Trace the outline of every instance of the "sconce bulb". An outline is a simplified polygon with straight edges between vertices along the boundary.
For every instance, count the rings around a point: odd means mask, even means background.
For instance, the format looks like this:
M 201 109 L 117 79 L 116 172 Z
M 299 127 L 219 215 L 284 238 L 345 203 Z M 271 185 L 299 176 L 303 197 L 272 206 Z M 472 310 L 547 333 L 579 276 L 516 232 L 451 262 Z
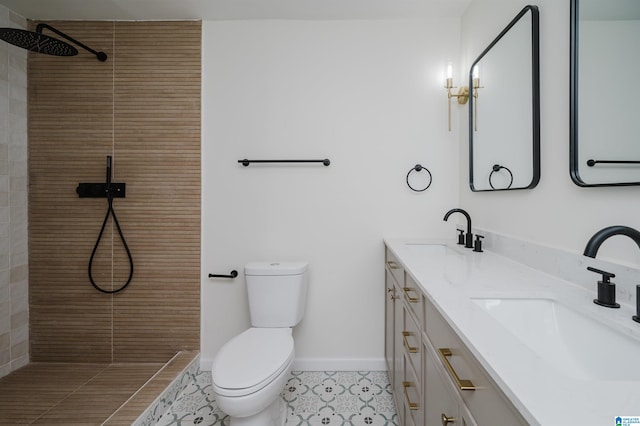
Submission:
M 453 77 L 453 65 L 450 61 L 447 65 L 446 72 L 446 78 L 448 79 L 452 79 Z
M 454 88 L 453 83 L 453 79 L 451 78 L 446 78 L 445 82 L 445 86 L 444 87 L 449 90 L 450 89 Z

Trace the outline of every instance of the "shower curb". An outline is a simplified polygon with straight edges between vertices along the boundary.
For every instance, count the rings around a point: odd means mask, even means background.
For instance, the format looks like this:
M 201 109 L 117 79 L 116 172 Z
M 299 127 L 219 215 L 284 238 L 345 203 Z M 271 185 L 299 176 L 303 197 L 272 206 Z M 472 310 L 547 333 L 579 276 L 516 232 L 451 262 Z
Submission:
M 191 381 L 198 371 L 200 355 L 198 351 L 183 351 L 178 353 L 169 361 L 143 386 L 108 419 L 101 425 L 110 426 L 130 425 L 135 426 L 148 426 L 155 425 L 159 419 L 168 409 Z

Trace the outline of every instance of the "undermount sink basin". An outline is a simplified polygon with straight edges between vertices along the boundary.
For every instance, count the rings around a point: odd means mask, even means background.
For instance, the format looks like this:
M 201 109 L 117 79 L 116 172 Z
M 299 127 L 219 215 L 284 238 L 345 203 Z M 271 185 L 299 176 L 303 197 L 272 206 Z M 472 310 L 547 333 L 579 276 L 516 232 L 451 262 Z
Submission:
M 578 312 L 552 299 L 538 298 L 531 299 L 519 298 L 472 298 L 473 302 L 489 314 L 537 355 L 557 368 L 562 374 L 577 379 L 627 381 L 640 380 L 640 371 L 638 364 L 640 357 L 640 342 Z
M 415 243 L 405 243 L 405 246 L 411 251 L 418 254 L 430 255 L 434 255 L 441 254 L 441 255 L 448 254 L 459 254 L 444 244 L 437 244 Z

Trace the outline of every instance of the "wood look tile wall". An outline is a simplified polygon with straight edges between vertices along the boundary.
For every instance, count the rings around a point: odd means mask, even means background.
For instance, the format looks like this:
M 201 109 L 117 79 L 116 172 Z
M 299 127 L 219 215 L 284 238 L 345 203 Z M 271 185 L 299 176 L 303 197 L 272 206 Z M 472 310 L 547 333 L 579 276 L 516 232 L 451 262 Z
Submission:
M 114 362 L 166 360 L 178 350 L 199 349 L 200 300 L 200 75 L 201 23 L 196 21 L 176 22 L 50 22 L 50 24 L 96 50 L 104 51 L 110 57 L 103 63 L 82 49 L 77 57 L 63 58 L 31 53 L 29 57 L 29 151 L 31 356 L 33 361 Z M 107 209 L 107 199 L 78 198 L 75 189 L 79 182 L 105 182 L 106 155 L 113 155 L 113 182 L 126 182 L 126 198 L 114 200 L 114 208 L 135 263 L 133 281 L 127 289 L 112 296 L 94 290 L 88 279 L 87 264 Z M 109 291 L 125 282 L 129 271 L 127 256 L 111 219 L 94 259 L 94 279 Z

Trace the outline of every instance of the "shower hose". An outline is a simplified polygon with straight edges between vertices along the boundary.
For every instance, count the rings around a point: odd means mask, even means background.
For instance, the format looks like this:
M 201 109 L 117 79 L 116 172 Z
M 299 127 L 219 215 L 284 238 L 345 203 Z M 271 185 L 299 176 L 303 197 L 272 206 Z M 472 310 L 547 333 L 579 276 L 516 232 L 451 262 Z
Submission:
M 129 285 L 132 280 L 134 268 L 133 259 L 117 218 L 116 214 L 113 208 L 113 195 L 110 182 L 110 167 L 108 167 L 107 178 L 107 190 L 108 208 L 97 239 L 91 254 L 88 267 L 88 273 L 90 281 L 94 288 L 103 293 L 112 294 L 117 293 L 125 289 Z M 111 215 L 129 260 L 129 275 L 127 281 L 120 287 L 114 290 L 106 290 L 100 287 L 94 280 L 92 270 L 93 261 L 107 224 L 110 215 Z

